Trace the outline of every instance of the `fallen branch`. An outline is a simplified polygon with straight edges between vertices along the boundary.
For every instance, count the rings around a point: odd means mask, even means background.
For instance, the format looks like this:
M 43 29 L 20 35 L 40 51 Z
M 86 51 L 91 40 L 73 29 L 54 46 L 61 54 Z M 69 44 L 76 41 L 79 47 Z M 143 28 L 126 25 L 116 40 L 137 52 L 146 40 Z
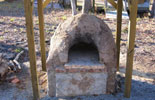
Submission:
M 21 51 L 21 52 L 17 54 L 14 60 L 18 60 L 20 56 L 24 53 L 24 50 Z
M 10 60 L 9 62 L 6 60 L 5 60 L 3 55 L 0 56 L 0 81 L 4 80 L 6 75 L 11 71 L 16 72 L 20 71 L 21 69 L 20 63 L 18 61 L 20 57 L 24 52 L 24 50 L 21 51 L 21 52 L 17 54 L 14 60 Z
M 12 70 L 16 72 L 22 69 L 21 68 L 19 61 L 18 63 L 18 61 L 20 57 L 24 52 L 24 50 L 21 51 L 21 52 L 17 54 L 14 60 L 10 60 L 9 65 L 11 69 Z

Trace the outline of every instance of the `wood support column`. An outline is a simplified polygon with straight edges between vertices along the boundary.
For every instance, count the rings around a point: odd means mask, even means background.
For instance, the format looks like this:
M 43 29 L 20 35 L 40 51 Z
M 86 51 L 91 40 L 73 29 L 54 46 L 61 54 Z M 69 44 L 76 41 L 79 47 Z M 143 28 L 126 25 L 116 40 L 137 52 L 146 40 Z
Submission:
M 116 39 L 117 53 L 117 71 L 119 71 L 119 66 L 120 52 L 120 46 L 121 34 L 122 20 L 122 12 L 123 4 L 122 0 L 118 0 L 117 5 L 117 22 L 116 35 Z
M 139 0 L 130 0 L 130 19 L 128 33 L 128 37 L 127 50 L 128 48 L 127 53 L 127 59 L 126 68 L 125 83 L 125 89 L 124 96 L 128 98 L 130 97 L 131 88 L 132 76 L 133 64 L 134 48 L 135 44 L 133 43 L 135 43 L 136 27 L 137 10 L 138 1 Z
M 30 63 L 31 77 L 32 83 L 33 95 L 33 99 L 35 100 L 39 100 L 40 97 L 39 92 L 38 79 L 37 74 L 36 59 L 35 45 L 34 41 L 34 37 L 33 24 L 33 0 L 24 0 L 25 13 L 26 21 L 26 29 L 28 42 L 29 54 Z
M 41 52 L 41 56 L 42 68 L 43 71 L 46 71 L 46 55 L 45 44 L 45 40 L 44 27 L 44 17 L 43 13 L 44 15 L 43 10 L 43 4 L 42 0 L 38 0 L 38 11 L 39 25 L 40 41 Z

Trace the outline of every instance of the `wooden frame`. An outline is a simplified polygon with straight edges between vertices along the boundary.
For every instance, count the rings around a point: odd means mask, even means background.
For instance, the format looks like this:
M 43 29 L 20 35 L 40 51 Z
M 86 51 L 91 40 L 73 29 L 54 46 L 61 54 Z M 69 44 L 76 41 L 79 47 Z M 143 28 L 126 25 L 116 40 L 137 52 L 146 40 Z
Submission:
M 33 8 L 33 0 L 24 0 L 25 13 L 26 23 L 26 29 L 28 41 L 29 54 L 30 62 L 31 75 L 33 92 L 34 100 L 38 100 L 40 98 L 39 91 L 38 80 L 37 73 L 36 60 L 36 56 L 34 40 L 33 23 L 33 14 L 32 16 Z M 137 8 L 138 0 L 130 0 L 130 19 L 128 35 L 128 42 L 127 47 L 128 45 L 127 56 L 127 61 L 126 66 L 127 66 L 126 70 L 125 89 L 124 96 L 128 98 L 130 97 L 131 85 L 132 77 L 133 61 L 134 49 L 134 45 L 136 30 L 136 26 Z M 43 0 L 38 0 L 38 9 L 39 23 L 40 41 L 41 50 L 42 68 L 45 72 L 46 70 L 46 56 L 45 45 L 44 26 L 44 22 L 43 9 L 49 4 L 51 0 L 47 0 L 43 2 L 41 1 Z M 117 9 L 117 23 L 116 36 L 117 54 L 117 69 L 119 72 L 119 62 L 120 44 L 121 35 L 122 11 L 122 0 L 118 0 L 118 1 L 116 4 L 114 0 L 108 0 L 108 2 L 112 4 L 113 7 Z M 93 7 L 95 7 L 95 0 L 93 0 Z M 75 0 L 76 3 L 77 0 Z
M 29 0 L 24 0 L 25 13 L 26 23 L 26 29 L 28 42 L 29 54 L 30 64 L 31 76 L 32 84 L 33 94 L 34 100 L 39 100 L 40 96 L 39 93 L 38 78 L 37 73 L 36 60 L 36 56 L 35 47 L 34 38 L 33 23 L 33 16 L 32 18 L 33 14 L 33 1 Z
M 117 53 L 117 66 L 116 64 L 117 68 L 117 71 L 119 71 L 119 66 L 120 52 L 120 46 L 121 34 L 122 20 L 122 15 L 123 1 L 122 0 L 118 0 L 117 7 L 117 21 L 116 34 L 116 39 Z
M 117 8 L 117 3 L 113 0 L 107 0 L 116 10 Z
M 45 0 L 43 3 L 43 8 L 42 6 L 43 10 L 52 0 Z
M 125 84 L 125 91 L 124 93 L 125 97 L 129 98 L 130 97 L 131 85 L 132 77 L 133 63 L 134 49 L 135 43 L 134 45 L 135 40 L 136 30 L 136 24 L 137 12 L 138 0 L 130 0 L 130 17 L 128 36 L 127 51 L 127 56 L 126 69 Z
M 45 40 L 44 27 L 44 16 L 43 11 L 44 7 L 43 9 L 44 6 L 42 6 L 46 3 L 43 4 L 42 0 L 38 0 L 38 11 L 39 25 L 40 39 L 41 53 L 42 68 L 43 71 L 46 71 L 46 55 L 45 44 Z M 50 0 L 45 0 L 48 1 Z

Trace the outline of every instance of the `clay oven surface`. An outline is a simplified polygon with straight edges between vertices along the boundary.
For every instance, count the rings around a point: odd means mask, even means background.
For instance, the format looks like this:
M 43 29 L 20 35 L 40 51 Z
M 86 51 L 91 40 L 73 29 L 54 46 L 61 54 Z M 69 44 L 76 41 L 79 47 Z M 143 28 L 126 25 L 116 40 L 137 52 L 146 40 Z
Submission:
M 64 23 L 60 24 L 51 39 L 50 49 L 47 61 L 48 77 L 48 94 L 51 96 L 71 96 L 82 95 L 103 94 L 110 93 L 114 92 L 115 88 L 115 83 L 116 61 L 116 48 L 112 34 L 111 30 L 109 28 L 104 22 L 104 21 L 92 15 L 82 14 L 78 14 L 78 15 L 68 18 Z

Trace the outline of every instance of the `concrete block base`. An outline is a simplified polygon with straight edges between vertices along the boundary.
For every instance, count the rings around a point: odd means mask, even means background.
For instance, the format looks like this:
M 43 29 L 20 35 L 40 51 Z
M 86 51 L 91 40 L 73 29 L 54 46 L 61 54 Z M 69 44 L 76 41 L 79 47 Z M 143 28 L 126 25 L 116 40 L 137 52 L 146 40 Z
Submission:
M 60 97 L 69 96 L 87 95 L 101 94 L 105 94 L 106 92 L 107 78 L 107 74 L 105 73 L 56 73 L 56 96 Z

